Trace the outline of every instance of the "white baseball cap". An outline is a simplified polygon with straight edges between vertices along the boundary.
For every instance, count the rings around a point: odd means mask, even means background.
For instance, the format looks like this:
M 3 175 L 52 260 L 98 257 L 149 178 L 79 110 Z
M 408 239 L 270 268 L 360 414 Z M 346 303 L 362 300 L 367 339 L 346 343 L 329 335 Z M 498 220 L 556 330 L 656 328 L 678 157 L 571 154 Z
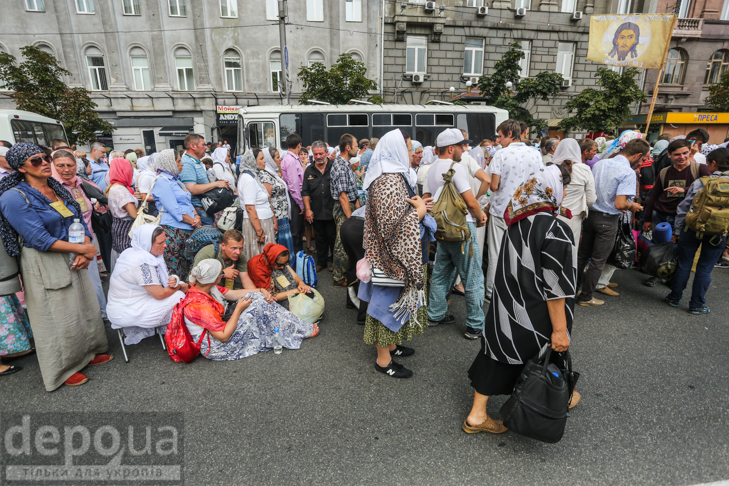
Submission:
M 459 129 L 454 128 L 450 128 L 445 130 L 438 135 L 436 142 L 437 147 L 445 147 L 453 145 L 469 144 L 472 142 L 469 140 L 465 140 L 462 133 Z
M 0 157 L 5 157 L 7 153 L 9 150 L 9 148 L 2 146 L 0 146 Z

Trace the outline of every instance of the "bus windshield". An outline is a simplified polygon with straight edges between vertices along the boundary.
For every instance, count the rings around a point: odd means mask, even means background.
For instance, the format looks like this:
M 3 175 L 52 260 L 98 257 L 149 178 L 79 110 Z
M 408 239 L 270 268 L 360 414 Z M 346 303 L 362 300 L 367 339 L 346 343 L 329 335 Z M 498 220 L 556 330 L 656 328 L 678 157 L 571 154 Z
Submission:
M 60 139 L 67 142 L 67 138 L 63 129 L 62 125 L 22 120 L 11 120 L 11 125 L 16 143 L 26 142 L 47 147 L 51 147 L 51 141 L 54 139 Z

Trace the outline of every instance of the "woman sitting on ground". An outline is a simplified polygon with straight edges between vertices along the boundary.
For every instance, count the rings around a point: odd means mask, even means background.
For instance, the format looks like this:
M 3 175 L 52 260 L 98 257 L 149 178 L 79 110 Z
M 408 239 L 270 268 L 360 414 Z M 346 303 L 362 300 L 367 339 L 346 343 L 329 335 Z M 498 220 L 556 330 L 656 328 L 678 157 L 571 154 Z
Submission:
M 298 276 L 289 264 L 290 253 L 285 246 L 269 243 L 264 248 L 263 253 L 250 259 L 247 266 L 249 276 L 255 285 L 268 290 L 280 304 L 288 308 L 288 298 L 301 293 L 311 293 L 312 289 Z
M 176 278 L 170 277 L 163 256 L 166 246 L 166 235 L 163 228 L 155 225 L 143 225 L 135 228 L 132 239 L 131 247 L 123 252 L 116 263 L 109 285 L 107 313 L 112 329 L 124 329 L 125 344 L 137 344 L 143 339 L 154 335 L 155 329 L 162 326 L 166 327 L 170 320 L 174 306 L 181 300 L 188 289 L 188 284 L 178 282 Z
M 247 357 L 272 348 L 274 329 L 278 328 L 283 341 L 283 347 L 290 349 L 299 349 L 302 340 L 319 334 L 319 329 L 317 325 L 305 322 L 280 306 L 266 301 L 264 295 L 256 289 L 229 290 L 219 285 L 223 275 L 223 265 L 217 260 L 210 259 L 201 261 L 190 273 L 190 288 L 182 304 L 184 321 L 194 341 L 199 342 L 203 332 L 207 330 L 210 339 L 202 339 L 200 354 L 211 360 L 235 360 Z M 236 302 L 229 318 L 225 320 L 227 301 Z

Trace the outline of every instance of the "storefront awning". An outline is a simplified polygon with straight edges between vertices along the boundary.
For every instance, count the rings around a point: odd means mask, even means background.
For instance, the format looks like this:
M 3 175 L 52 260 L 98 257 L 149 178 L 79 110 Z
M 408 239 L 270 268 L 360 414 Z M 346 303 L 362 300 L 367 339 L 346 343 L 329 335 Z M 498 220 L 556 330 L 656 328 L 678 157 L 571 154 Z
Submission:
M 559 128 L 562 121 L 562 119 L 553 119 L 548 121 L 548 127 L 551 128 Z
M 192 129 L 192 125 L 187 125 L 183 126 L 165 126 L 160 129 L 159 134 L 161 136 L 176 136 L 183 137 L 190 133 Z

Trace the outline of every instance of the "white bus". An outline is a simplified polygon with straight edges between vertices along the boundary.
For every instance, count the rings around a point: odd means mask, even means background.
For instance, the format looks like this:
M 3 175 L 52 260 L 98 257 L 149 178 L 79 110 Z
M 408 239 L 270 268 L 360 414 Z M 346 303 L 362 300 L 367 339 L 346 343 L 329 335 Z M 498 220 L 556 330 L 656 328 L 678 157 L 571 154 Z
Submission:
M 60 121 L 30 112 L 17 110 L 0 109 L 0 140 L 4 140 L 13 143 L 27 142 L 44 146 L 50 148 L 52 139 L 61 139 L 68 142 L 63 125 Z
M 320 139 L 335 147 L 343 133 L 350 133 L 358 139 L 380 137 L 393 129 L 400 128 L 410 133 L 413 139 L 421 142 L 424 146 L 433 145 L 438 134 L 445 129 L 454 127 L 466 130 L 469 138 L 476 144 L 485 138 L 494 139 L 498 125 L 508 118 L 508 111 L 489 106 L 475 105 L 454 105 L 448 104 L 428 105 L 369 104 L 365 105 L 305 105 L 240 107 L 238 117 L 238 132 L 237 154 L 242 154 L 247 148 L 271 146 L 283 149 L 287 148 L 285 140 L 288 134 L 297 133 L 302 136 L 304 147 Z

